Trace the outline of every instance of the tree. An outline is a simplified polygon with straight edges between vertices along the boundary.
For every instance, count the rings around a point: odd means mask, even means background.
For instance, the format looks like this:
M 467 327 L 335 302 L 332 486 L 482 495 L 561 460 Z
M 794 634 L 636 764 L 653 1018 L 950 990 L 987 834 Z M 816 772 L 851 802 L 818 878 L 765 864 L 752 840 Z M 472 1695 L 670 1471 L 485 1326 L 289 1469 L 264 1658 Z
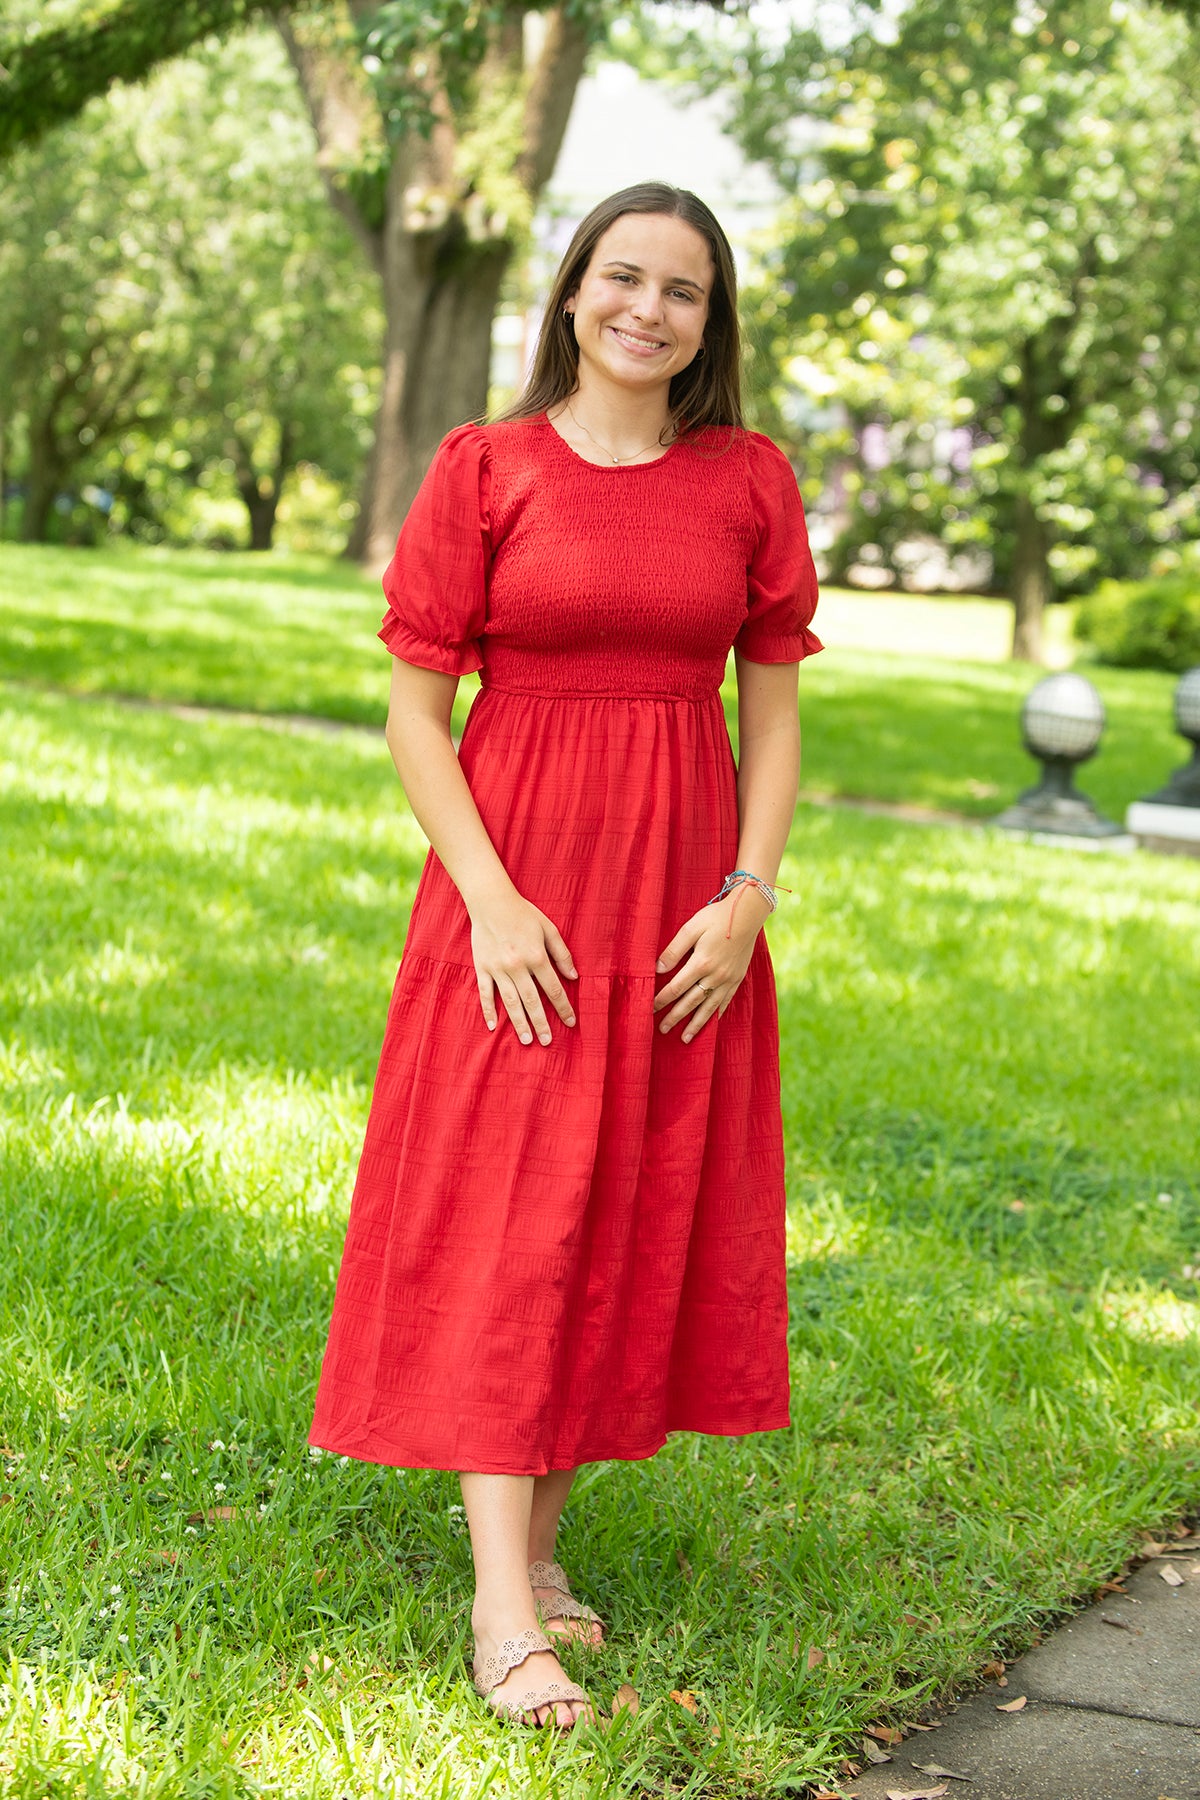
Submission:
M 972 474 L 1007 539 L 1016 656 L 1040 657 L 1042 610 L 1054 587 L 1053 556 L 1063 539 L 1096 523 L 1090 499 L 1115 478 L 1135 505 L 1144 473 L 1156 469 L 1156 448 L 1192 416 L 1200 361 L 1194 328 L 1198 273 L 1187 247 L 1200 215 L 1200 118 L 1195 107 L 1197 47 L 1187 28 L 1151 6 L 1079 0 L 1049 10 L 1032 0 L 913 0 L 889 32 L 877 24 L 837 51 L 796 30 L 782 46 L 741 38 L 735 128 L 749 153 L 766 157 L 797 195 L 769 266 L 773 335 L 818 362 L 855 360 L 860 404 L 887 422 L 887 386 L 909 394 L 922 369 L 938 365 L 948 383 L 943 416 L 971 425 L 976 443 Z M 797 119 L 816 123 L 798 138 Z M 1181 465 L 1195 479 L 1195 454 Z
M 379 8 L 350 0 L 349 4 L 279 21 L 310 110 L 329 197 L 351 229 L 380 279 L 385 318 L 382 391 L 353 553 L 378 566 L 390 555 L 400 523 L 438 441 L 451 425 L 481 413 L 486 406 L 492 323 L 504 275 L 527 232 L 538 196 L 552 172 L 599 12 L 569 0 L 540 13 L 502 2 L 484 14 L 462 0 L 445 5 L 438 44 L 429 43 L 429 19 L 417 0 L 388 0 Z
M 46 22 L 47 7 L 9 2 L 5 24 L 12 36 L 0 42 L 0 157 L 11 154 L 20 144 L 33 142 L 47 130 L 75 118 L 91 100 L 105 94 L 115 81 L 137 82 L 166 59 L 185 53 L 208 35 L 224 35 L 261 13 L 272 11 L 287 0 L 174 0 L 167 6 L 160 0 L 119 0 L 119 4 L 89 4 Z
M 147 471 L 138 492 L 150 507 L 168 484 L 166 471 L 228 468 L 249 514 L 251 547 L 268 548 L 283 482 L 299 458 L 318 463 L 338 480 L 351 481 L 360 467 L 370 429 L 356 398 L 380 331 L 371 281 L 326 202 L 312 162 L 310 129 L 277 35 L 262 33 L 169 65 L 142 90 L 119 88 L 78 121 L 17 154 L 0 206 L 0 378 L 23 427 L 25 446 L 23 535 L 43 538 L 57 494 L 89 477 L 100 487 L 121 487 L 120 465 Z
M 603 26 L 605 0 L 565 0 L 538 8 L 512 0 L 442 0 L 435 11 L 417 0 L 315 0 L 278 9 L 277 22 L 308 103 L 325 190 L 379 279 L 385 320 L 382 394 L 352 551 L 375 565 L 385 560 L 429 458 L 447 428 L 485 409 L 492 323 L 504 274 L 527 232 L 535 204 L 553 169 L 590 42 Z M 123 0 L 115 7 L 87 9 L 50 31 L 33 33 L 0 54 L 9 74 L 5 113 L 15 121 L 1 146 L 64 115 L 101 81 L 141 75 L 161 55 L 173 54 L 200 31 L 225 29 L 257 9 L 249 0 L 184 0 L 169 10 L 150 0 Z M 158 15 L 180 13 L 172 28 Z

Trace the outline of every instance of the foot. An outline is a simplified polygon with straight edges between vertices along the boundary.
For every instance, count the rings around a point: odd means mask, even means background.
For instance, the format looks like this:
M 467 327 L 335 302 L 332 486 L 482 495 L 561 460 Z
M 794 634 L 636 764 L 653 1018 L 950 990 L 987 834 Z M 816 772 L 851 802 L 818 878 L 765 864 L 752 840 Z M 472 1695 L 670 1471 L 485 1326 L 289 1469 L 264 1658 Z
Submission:
M 577 1617 L 567 1615 L 547 1616 L 546 1609 L 562 1603 L 563 1593 L 561 1587 L 553 1585 L 532 1585 L 532 1592 L 538 1611 L 540 1627 L 547 1636 L 569 1637 L 592 1648 L 600 1647 L 604 1641 L 603 1622 L 597 1618 Z M 551 1559 L 530 1559 L 531 1574 L 539 1569 L 556 1568 Z
M 562 1699 L 527 1708 L 520 1706 L 523 1696 L 535 1694 L 549 1683 L 572 1684 L 553 1650 L 534 1650 L 484 1696 L 494 1710 L 508 1712 L 540 1727 L 550 1723 L 561 1729 L 571 1729 L 577 1722 L 596 1723 L 595 1711 L 586 1700 Z M 498 1654 L 502 1642 L 518 1636 L 526 1629 L 542 1630 L 535 1618 L 527 1622 L 508 1622 L 498 1629 L 491 1629 L 488 1622 L 472 1617 L 475 1645 L 473 1671 L 478 1675 L 488 1659 Z

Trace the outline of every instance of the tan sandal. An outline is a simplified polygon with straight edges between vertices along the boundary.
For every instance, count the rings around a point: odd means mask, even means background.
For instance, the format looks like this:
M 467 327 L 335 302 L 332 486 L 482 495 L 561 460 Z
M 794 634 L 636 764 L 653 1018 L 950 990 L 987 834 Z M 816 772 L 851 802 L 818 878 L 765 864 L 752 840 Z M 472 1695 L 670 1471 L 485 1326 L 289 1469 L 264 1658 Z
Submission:
M 555 1590 L 555 1596 L 549 1600 L 534 1599 L 541 1623 L 558 1618 L 570 1620 L 575 1619 L 604 1628 L 604 1621 L 593 1609 L 577 1600 L 571 1593 L 567 1576 L 560 1564 L 542 1561 L 538 1561 L 528 1566 L 531 1587 L 547 1587 Z M 553 1634 L 560 1637 L 567 1636 L 590 1647 L 596 1647 L 590 1637 L 568 1629 Z
M 509 1673 L 536 1652 L 548 1650 L 557 1655 L 550 1640 L 535 1628 L 528 1628 L 515 1637 L 503 1641 L 494 1655 L 484 1659 L 482 1666 L 473 1666 L 474 1688 L 482 1696 L 486 1696 L 502 1683 Z M 590 1704 L 586 1691 L 575 1683 L 552 1680 L 516 1701 L 487 1702 L 498 1716 L 514 1722 L 525 1722 L 525 1714 L 535 1714 L 539 1708 L 562 1702 L 579 1702 Z M 552 1712 L 549 1723 L 557 1723 Z M 537 1725 L 536 1717 L 529 1722 Z

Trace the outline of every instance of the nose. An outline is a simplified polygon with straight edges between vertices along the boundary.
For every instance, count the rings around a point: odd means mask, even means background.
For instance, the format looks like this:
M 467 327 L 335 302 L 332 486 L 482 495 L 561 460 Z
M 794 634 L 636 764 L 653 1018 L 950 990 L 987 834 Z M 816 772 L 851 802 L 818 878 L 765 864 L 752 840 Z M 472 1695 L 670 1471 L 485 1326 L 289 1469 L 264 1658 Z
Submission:
M 663 314 L 663 301 L 661 289 L 647 282 L 642 285 L 633 299 L 630 310 L 635 317 L 646 322 L 655 322 L 661 319 Z

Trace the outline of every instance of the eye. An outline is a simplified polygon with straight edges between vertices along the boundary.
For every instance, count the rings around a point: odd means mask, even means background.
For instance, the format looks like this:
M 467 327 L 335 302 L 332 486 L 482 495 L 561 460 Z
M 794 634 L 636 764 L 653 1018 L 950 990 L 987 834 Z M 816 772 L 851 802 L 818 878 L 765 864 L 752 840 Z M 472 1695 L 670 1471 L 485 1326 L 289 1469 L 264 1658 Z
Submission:
M 696 297 L 690 290 L 675 289 L 669 291 L 674 297 L 688 301 L 693 301 Z

